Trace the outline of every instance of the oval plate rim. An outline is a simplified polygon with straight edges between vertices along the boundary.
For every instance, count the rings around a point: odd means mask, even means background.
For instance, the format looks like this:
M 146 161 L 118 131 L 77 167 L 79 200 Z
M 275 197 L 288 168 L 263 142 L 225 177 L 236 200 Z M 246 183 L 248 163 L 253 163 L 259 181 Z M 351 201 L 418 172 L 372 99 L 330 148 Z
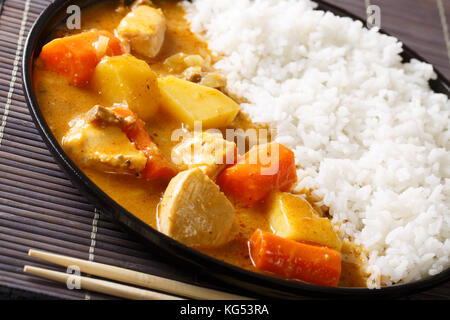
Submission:
M 197 271 L 217 280 L 222 281 L 236 288 L 243 289 L 251 295 L 260 297 L 287 298 L 317 297 L 322 298 L 375 298 L 398 297 L 415 293 L 429 289 L 450 280 L 450 267 L 438 274 L 413 282 L 402 284 L 397 284 L 377 289 L 340 287 L 334 288 L 318 286 L 305 283 L 280 279 L 250 271 L 241 268 L 218 260 L 186 246 L 168 237 L 140 220 L 118 204 L 91 181 L 75 164 L 65 153 L 53 135 L 40 111 L 33 89 L 32 80 L 32 65 L 38 42 L 45 38 L 43 30 L 59 11 L 71 4 L 79 3 L 92 4 L 107 0 L 55 0 L 44 10 L 34 22 L 26 39 L 22 61 L 22 80 L 26 101 L 33 120 L 36 125 L 41 136 L 58 163 L 68 175 L 70 179 L 87 198 L 96 206 L 122 224 L 123 227 L 136 234 L 148 244 L 168 253 L 176 260 Z M 317 0 L 319 10 L 330 11 L 337 15 L 349 17 L 364 23 L 361 19 L 345 10 L 320 0 Z M 450 97 L 450 83 L 436 68 L 437 79 L 429 83 L 441 86 L 443 93 Z M 429 63 L 414 51 L 403 44 L 403 58 L 414 58 Z M 382 30 L 384 34 L 390 35 Z

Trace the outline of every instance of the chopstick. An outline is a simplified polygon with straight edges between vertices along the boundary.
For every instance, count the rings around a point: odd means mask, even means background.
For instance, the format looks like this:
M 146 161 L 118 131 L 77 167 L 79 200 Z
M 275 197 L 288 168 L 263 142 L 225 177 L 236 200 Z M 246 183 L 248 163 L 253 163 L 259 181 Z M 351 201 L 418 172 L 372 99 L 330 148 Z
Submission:
M 50 253 L 38 250 L 30 249 L 28 255 L 65 267 L 77 265 L 81 272 L 125 283 L 143 287 L 193 299 L 216 300 L 250 300 L 250 298 L 192 285 L 181 282 L 139 272 L 127 269 L 91 261 Z
M 137 300 L 184 300 L 184 299 L 177 297 L 160 293 L 128 286 L 103 280 L 90 278 L 88 277 L 80 276 L 76 278 L 80 280 L 80 287 L 88 290 L 106 294 L 123 298 Z M 74 275 L 26 265 L 24 268 L 24 272 L 28 273 L 52 280 L 63 283 L 67 283 L 68 279 Z

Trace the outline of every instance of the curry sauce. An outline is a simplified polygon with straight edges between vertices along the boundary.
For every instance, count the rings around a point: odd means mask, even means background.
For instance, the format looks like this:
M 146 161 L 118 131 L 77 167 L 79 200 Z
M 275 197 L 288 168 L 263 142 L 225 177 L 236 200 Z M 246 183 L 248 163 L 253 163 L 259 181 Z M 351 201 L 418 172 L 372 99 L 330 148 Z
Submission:
M 37 59 L 33 72 L 34 88 L 40 108 L 55 138 L 60 142 L 69 129 L 69 122 L 76 117 L 88 111 L 92 106 L 102 104 L 102 99 L 92 87 L 73 87 L 64 76 L 48 71 Z M 167 186 L 167 182 L 157 182 L 138 179 L 132 175 L 122 175 L 102 172 L 85 166 L 75 157 L 75 162 L 86 175 L 108 195 L 123 207 L 153 228 L 157 228 L 157 218 L 158 206 Z M 162 9 L 166 18 L 167 29 L 164 43 L 158 55 L 153 58 L 137 57 L 146 61 L 159 76 L 167 75 L 168 71 L 163 62 L 169 57 L 180 52 L 199 55 L 205 58 L 212 56 L 206 43 L 197 38 L 189 29 L 182 7 L 171 1 L 154 2 Z M 236 213 L 235 218 L 239 228 L 239 232 L 235 239 L 224 246 L 210 249 L 198 248 L 202 252 L 215 258 L 252 271 L 259 272 L 253 265 L 249 256 L 248 241 L 255 229 L 270 231 L 270 225 L 266 216 L 264 202 L 250 208 L 243 206 L 238 202 L 234 201 Z M 129 9 L 114 2 L 106 2 L 85 9 L 82 13 L 82 31 L 95 28 L 113 32 L 124 16 L 128 13 Z M 160 110 L 150 121 L 146 121 L 146 128 L 150 136 L 168 159 L 172 149 L 178 142 L 171 139 L 172 132 L 177 129 L 183 129 L 185 125 Z M 342 270 L 340 286 L 365 286 L 365 279 L 360 269 L 360 252 L 357 247 L 345 241 L 342 250 Z M 231 126 L 238 128 L 260 128 L 261 124 L 252 124 L 243 114 L 239 114 Z M 55 37 L 71 34 L 71 31 L 62 28 L 55 31 Z

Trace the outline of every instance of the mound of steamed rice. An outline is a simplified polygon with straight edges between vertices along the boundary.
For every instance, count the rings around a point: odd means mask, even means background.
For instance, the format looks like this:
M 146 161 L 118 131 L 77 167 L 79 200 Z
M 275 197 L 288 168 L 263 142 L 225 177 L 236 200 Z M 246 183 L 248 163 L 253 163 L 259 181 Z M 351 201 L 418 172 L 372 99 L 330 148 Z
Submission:
M 450 223 L 449 202 L 450 188 L 449 119 L 450 103 L 445 95 L 431 92 L 427 80 L 435 78 L 432 66 L 415 60 L 405 64 L 401 63 L 402 44 L 395 38 L 382 35 L 376 29 L 368 30 L 359 22 L 314 9 L 316 4 L 308 0 L 238 0 L 234 1 L 212 0 L 197 0 L 183 3 L 192 30 L 207 41 L 211 50 L 222 58 L 214 66 L 227 77 L 227 91 L 250 101 L 241 106 L 253 121 L 268 123 L 277 130 L 276 140 L 295 150 L 300 182 L 296 189 L 313 189 L 315 196 L 322 198 L 340 232 L 346 237 L 365 247 L 369 254 L 365 267 L 370 276 L 367 283 L 369 287 L 408 282 L 439 273 L 450 265 Z

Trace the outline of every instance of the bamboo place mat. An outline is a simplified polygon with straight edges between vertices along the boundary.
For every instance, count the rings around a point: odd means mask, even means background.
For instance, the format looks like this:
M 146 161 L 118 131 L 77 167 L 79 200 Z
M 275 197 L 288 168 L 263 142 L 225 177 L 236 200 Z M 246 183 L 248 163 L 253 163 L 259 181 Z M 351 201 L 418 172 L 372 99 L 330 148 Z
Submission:
M 42 140 L 31 119 L 23 95 L 21 80 L 21 57 L 25 38 L 33 22 L 50 1 L 46 0 L 6 0 L 0 18 L 0 170 L 0 298 L 38 298 L 49 297 L 71 299 L 103 299 L 112 297 L 78 290 L 67 290 L 64 286 L 22 273 L 24 264 L 64 270 L 44 264 L 27 256 L 28 248 L 35 248 L 118 266 L 214 288 L 224 288 L 221 284 L 209 282 L 200 275 L 181 270 L 141 243 L 132 235 L 125 232 L 114 222 L 105 217 L 80 194 L 57 165 Z M 450 0 L 370 0 L 381 7 L 382 27 L 397 36 L 431 62 L 448 78 L 450 74 L 448 35 L 448 24 L 443 21 L 450 21 Z M 369 1 L 359 0 L 329 0 L 334 4 L 363 17 Z M 450 282 L 433 290 L 406 298 L 413 299 L 450 298 Z

